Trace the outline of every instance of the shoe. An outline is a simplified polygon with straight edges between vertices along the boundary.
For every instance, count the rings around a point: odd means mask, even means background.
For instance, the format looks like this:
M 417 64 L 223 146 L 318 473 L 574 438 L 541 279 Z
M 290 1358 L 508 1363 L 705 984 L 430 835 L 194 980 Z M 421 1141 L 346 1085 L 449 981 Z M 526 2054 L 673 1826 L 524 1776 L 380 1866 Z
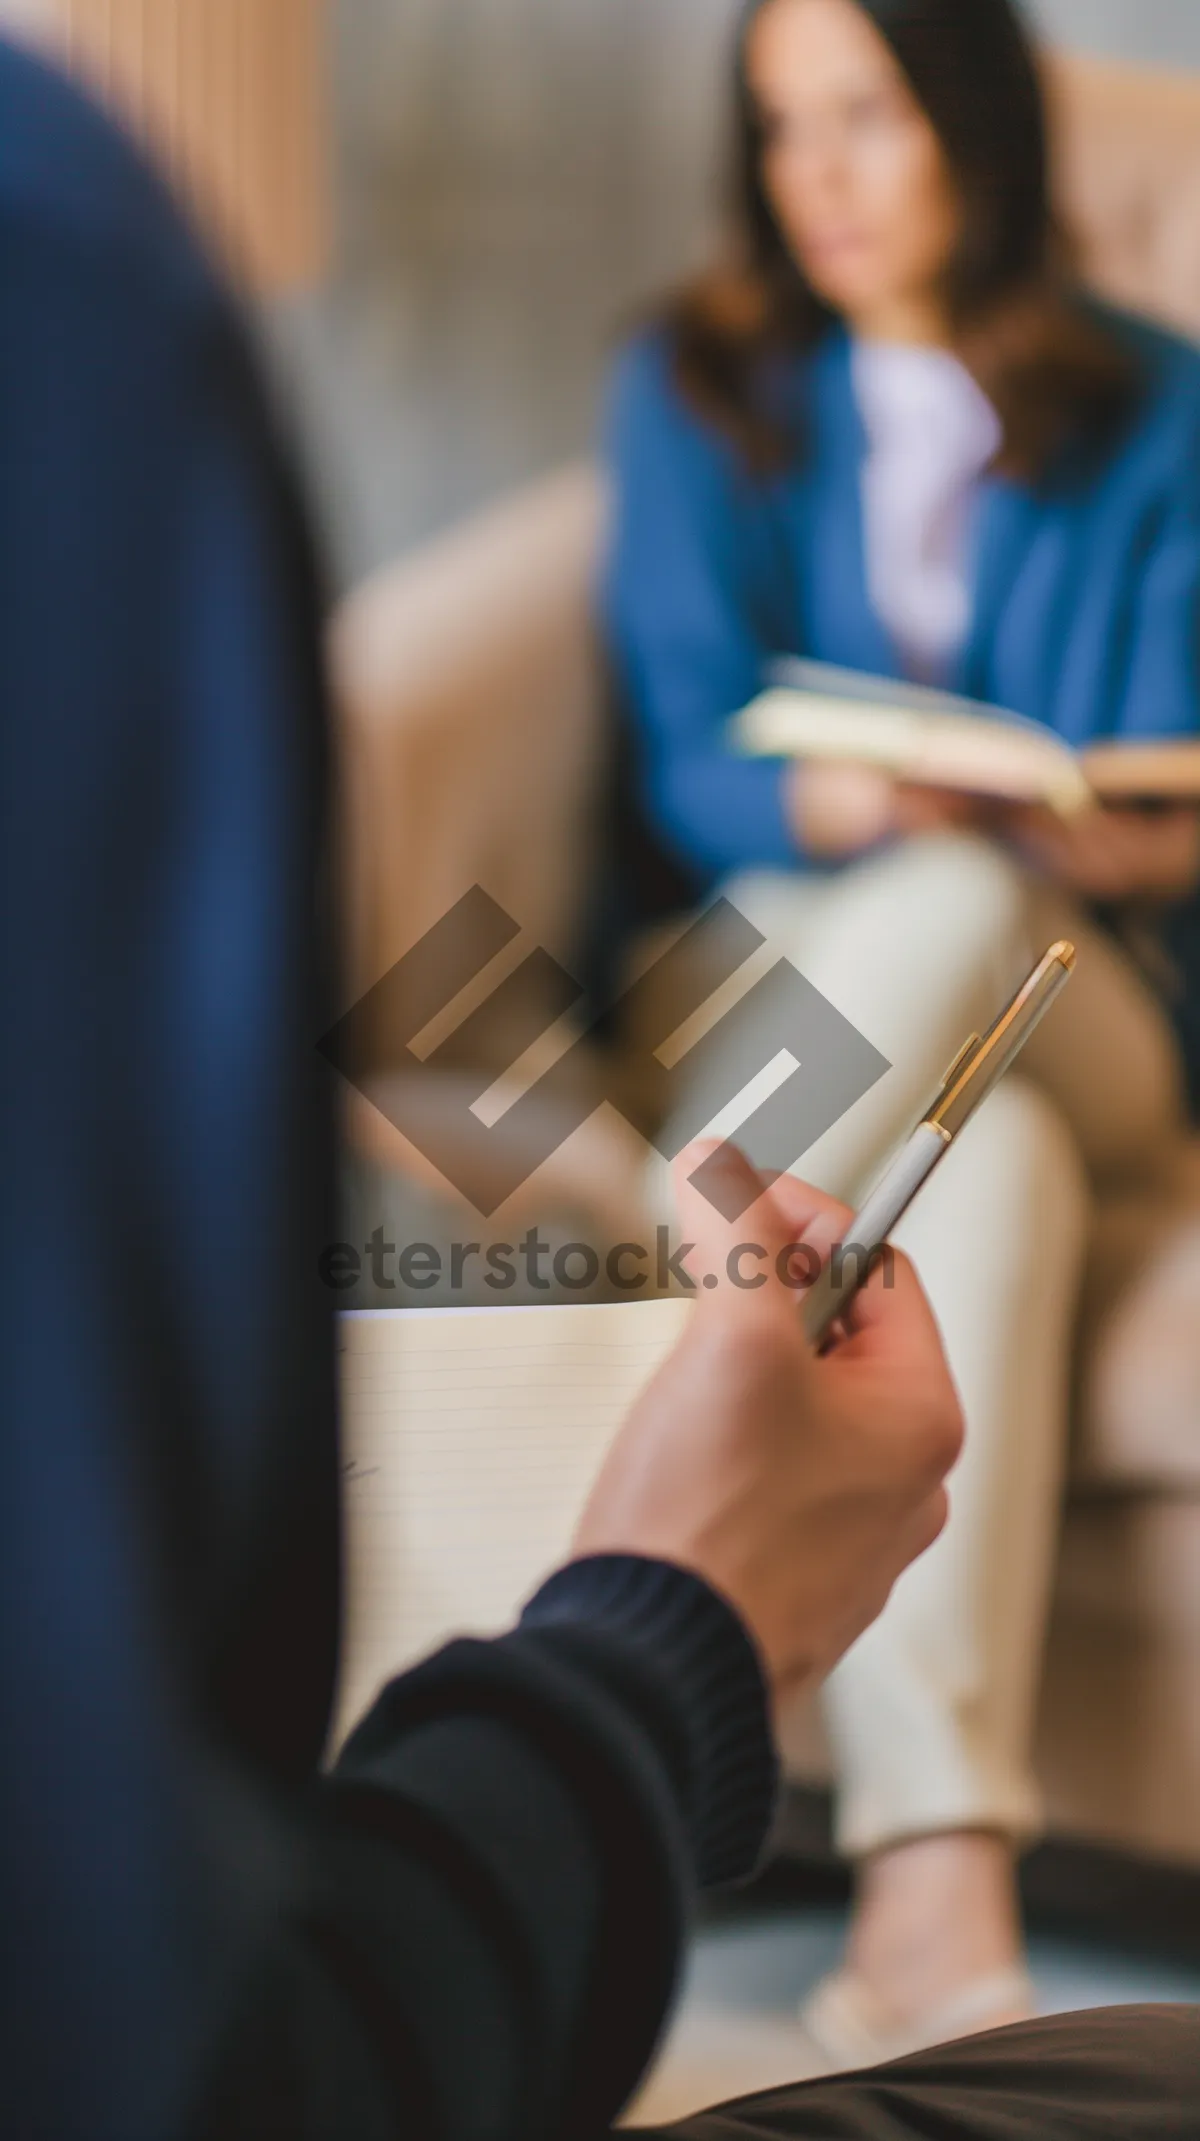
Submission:
M 823 1981 L 801 2008 L 800 2019 L 827 2074 L 852 2071 L 880 2065 L 938 2045 L 1031 2018 L 1037 2013 L 1033 1984 L 1023 1971 L 1015 1969 L 994 1974 L 964 1987 L 948 2001 L 914 2022 L 899 2024 L 856 1974 L 845 1970 Z

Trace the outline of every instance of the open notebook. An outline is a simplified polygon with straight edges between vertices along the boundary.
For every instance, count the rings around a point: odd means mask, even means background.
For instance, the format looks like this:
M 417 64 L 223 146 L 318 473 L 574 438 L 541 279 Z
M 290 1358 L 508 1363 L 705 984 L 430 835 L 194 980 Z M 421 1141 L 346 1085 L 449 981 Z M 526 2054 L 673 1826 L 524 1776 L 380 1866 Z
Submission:
M 1077 751 L 1044 726 L 977 702 L 815 663 L 791 660 L 776 665 L 772 686 L 737 717 L 731 728 L 735 746 L 752 755 L 861 763 L 886 771 L 898 780 L 1020 803 L 1042 803 L 1066 818 L 1096 803 L 1200 802 L 1200 739 L 1101 743 Z
M 577 1517 L 624 1414 L 682 1330 L 690 1303 L 678 1298 L 616 1305 L 352 1313 L 339 1319 L 346 1501 L 347 1601 L 336 1738 L 343 1738 L 385 1681 L 457 1633 L 495 1633 L 507 1625 L 538 1583 L 567 1557 Z

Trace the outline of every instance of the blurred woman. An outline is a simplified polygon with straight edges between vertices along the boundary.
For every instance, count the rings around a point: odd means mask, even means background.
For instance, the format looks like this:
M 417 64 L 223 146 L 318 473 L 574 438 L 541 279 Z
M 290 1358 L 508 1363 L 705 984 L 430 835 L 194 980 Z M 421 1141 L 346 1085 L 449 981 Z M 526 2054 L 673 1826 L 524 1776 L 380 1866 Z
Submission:
M 1034 952 L 1069 934 L 1082 952 L 1076 980 L 1014 1079 L 982 1114 L 921 1203 L 906 1232 L 943 1323 L 971 1430 L 949 1531 L 831 1683 L 826 1704 L 839 1775 L 841 1842 L 860 1867 L 846 1966 L 808 2004 L 807 2028 L 828 2065 L 855 2065 L 1030 2011 L 1014 1894 L 1014 1853 L 1039 1824 L 1029 1749 L 1057 1516 L 1077 1294 L 1093 1194 L 1168 1181 L 1187 1117 L 1186 1084 L 1200 993 L 1200 826 L 1194 811 L 1097 811 L 1076 824 L 902 788 L 862 768 L 753 762 L 728 749 L 725 728 L 783 653 L 949 688 L 1042 722 L 1073 744 L 1200 732 L 1200 361 L 1187 346 L 1080 295 L 1050 206 L 1044 114 L 1033 53 L 1006 0 L 759 0 L 746 11 L 738 54 L 739 188 L 731 254 L 623 355 L 615 385 L 610 436 L 618 507 L 605 599 L 609 639 L 635 723 L 653 818 L 702 889 L 719 886 L 890 1059 L 893 1070 L 803 1159 L 806 1176 L 853 1198 L 911 1124 L 964 1037 L 993 1017 Z M 1139 966 L 1106 923 L 1134 913 L 1151 952 Z

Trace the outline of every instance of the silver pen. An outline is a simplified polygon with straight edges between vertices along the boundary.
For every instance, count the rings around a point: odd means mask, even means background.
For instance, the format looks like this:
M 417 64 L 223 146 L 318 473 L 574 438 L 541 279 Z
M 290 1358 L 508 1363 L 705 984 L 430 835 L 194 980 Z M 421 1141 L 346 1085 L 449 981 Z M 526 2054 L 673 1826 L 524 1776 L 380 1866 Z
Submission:
M 894 1230 L 958 1136 L 1019 1055 L 1031 1035 L 1070 978 L 1076 963 L 1075 945 L 1062 940 L 1051 947 L 987 1035 L 971 1035 L 950 1066 L 936 1100 L 855 1217 L 847 1240 L 825 1265 L 804 1301 L 804 1327 L 810 1343 L 820 1350 L 866 1280 Z

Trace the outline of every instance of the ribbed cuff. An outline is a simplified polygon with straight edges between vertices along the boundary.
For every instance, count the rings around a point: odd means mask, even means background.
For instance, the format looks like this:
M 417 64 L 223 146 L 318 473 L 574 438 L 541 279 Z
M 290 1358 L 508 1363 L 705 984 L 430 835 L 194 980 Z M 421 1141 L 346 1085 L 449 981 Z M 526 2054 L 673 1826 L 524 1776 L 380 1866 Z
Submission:
M 638 1667 L 650 1701 L 645 1722 L 683 1755 L 680 1784 L 684 1818 L 699 1886 L 714 1887 L 749 1878 L 757 1865 L 770 1832 L 777 1794 L 779 1763 L 771 1729 L 768 1691 L 756 1649 L 735 1610 L 697 1575 L 673 1565 L 630 1555 L 580 1559 L 555 1574 L 532 1599 L 521 1618 L 523 1628 L 575 1630 L 618 1641 Z

